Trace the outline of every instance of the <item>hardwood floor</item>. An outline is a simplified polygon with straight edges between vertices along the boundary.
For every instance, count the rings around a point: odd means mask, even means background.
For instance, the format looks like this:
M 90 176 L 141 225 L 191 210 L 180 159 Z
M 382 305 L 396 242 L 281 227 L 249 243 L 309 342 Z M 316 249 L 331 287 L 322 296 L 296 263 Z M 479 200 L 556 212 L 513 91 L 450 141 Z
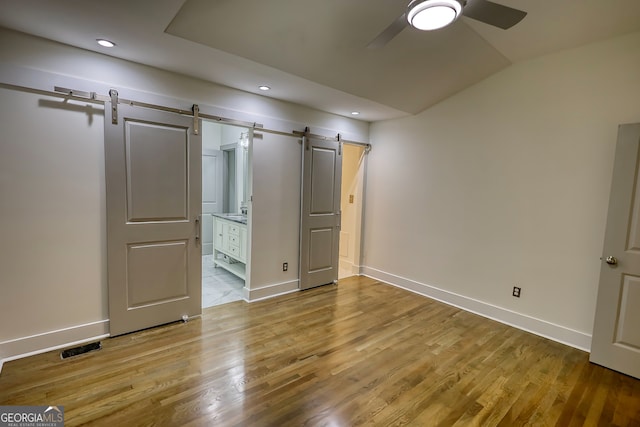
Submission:
M 142 425 L 269 426 L 440 425 L 447 426 L 596 425 L 617 426 L 640 425 L 640 381 L 589 363 L 588 354 L 367 278 L 354 277 L 333 285 L 250 304 L 240 301 L 206 309 L 202 318 L 185 324 L 177 323 L 103 341 L 103 350 L 63 360 L 53 352 L 6 363 L 0 377 L 0 405 L 64 405 L 67 426 L 84 425 L 137 426 Z

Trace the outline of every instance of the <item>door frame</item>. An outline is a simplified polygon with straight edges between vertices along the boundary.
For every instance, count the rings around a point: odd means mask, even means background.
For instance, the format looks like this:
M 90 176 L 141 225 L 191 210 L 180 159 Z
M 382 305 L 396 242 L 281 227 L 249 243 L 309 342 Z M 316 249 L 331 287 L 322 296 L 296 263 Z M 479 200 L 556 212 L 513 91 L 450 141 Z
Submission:
M 208 149 L 203 148 L 202 153 L 203 164 L 202 165 L 202 188 L 204 194 L 205 182 L 204 178 L 205 172 L 205 165 L 204 161 L 205 157 L 215 157 L 215 188 L 214 188 L 216 203 L 215 209 L 208 208 L 204 208 L 207 201 L 202 200 L 202 226 L 203 234 L 201 237 L 203 256 L 204 254 L 205 245 L 211 244 L 211 253 L 213 253 L 213 231 L 211 235 L 212 240 L 211 243 L 206 242 L 204 235 L 204 231 L 213 228 L 213 213 L 221 213 L 223 209 L 223 192 L 224 184 L 223 169 L 224 167 L 223 154 L 222 150 Z
M 353 264 L 349 261 L 351 270 L 350 275 L 354 274 L 359 275 L 361 268 L 363 244 L 364 218 L 363 214 L 364 208 L 364 198 L 366 186 L 366 174 L 367 162 L 369 150 L 369 146 L 344 142 L 343 146 L 343 162 L 342 171 L 343 173 L 345 165 L 344 160 L 344 154 L 347 150 L 346 146 L 354 147 L 358 147 L 362 149 L 361 158 L 361 167 L 356 171 L 356 175 L 358 182 L 356 192 L 353 196 L 355 197 L 355 217 L 357 217 L 354 230 L 355 236 L 354 247 L 349 250 L 354 252 L 353 260 L 359 264 Z M 341 221 L 345 219 L 345 208 L 342 204 L 342 198 L 340 209 L 342 213 Z M 345 227 L 341 227 L 340 240 L 339 244 L 341 248 L 343 243 L 342 238 L 343 234 L 342 229 Z M 339 274 L 341 267 L 342 259 L 339 253 Z M 344 172 L 341 181 L 344 182 Z

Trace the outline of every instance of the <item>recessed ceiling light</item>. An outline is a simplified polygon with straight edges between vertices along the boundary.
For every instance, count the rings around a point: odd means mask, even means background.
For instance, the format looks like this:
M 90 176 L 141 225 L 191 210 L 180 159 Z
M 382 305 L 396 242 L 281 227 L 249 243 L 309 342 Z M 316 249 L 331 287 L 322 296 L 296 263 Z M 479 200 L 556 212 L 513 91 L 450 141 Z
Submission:
M 259 89 L 263 91 L 267 91 L 271 89 L 270 87 L 265 85 L 261 85 L 260 87 L 259 85 Z
M 356 111 L 352 111 L 351 114 L 352 115 L 356 116 L 361 114 L 359 113 L 361 112 Z
M 101 46 L 105 47 L 110 48 L 115 46 L 115 43 L 105 39 L 97 39 L 97 43 Z

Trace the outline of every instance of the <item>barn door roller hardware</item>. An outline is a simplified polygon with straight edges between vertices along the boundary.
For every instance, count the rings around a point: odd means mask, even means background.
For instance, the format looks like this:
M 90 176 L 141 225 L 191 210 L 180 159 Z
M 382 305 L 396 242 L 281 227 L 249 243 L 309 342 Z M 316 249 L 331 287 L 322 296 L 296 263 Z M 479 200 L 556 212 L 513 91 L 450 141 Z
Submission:
M 158 110 L 193 117 L 194 121 L 194 134 L 199 135 L 201 130 L 199 119 L 207 119 L 222 123 L 254 129 L 258 129 L 263 132 L 279 135 L 294 136 L 326 140 L 338 141 L 342 144 L 347 144 L 364 146 L 367 153 L 371 150 L 371 144 L 343 139 L 339 133 L 334 137 L 328 137 L 310 133 L 310 128 L 306 127 L 304 132 L 294 130 L 289 133 L 273 129 L 264 128 L 264 125 L 256 122 L 249 122 L 200 113 L 199 104 L 193 104 L 190 110 L 186 110 L 170 107 L 131 100 L 119 97 L 117 89 L 109 89 L 109 96 L 100 95 L 95 92 L 86 92 L 62 87 L 54 86 L 54 93 L 48 92 L 50 94 L 60 95 L 61 94 L 70 99 L 91 101 L 95 103 L 111 102 L 112 124 L 118 125 L 118 103 L 126 104 L 133 106 Z M 253 137 L 259 139 L 258 133 Z
M 110 89 L 109 93 L 111 100 L 111 102 L 112 124 L 117 125 L 118 123 L 118 107 L 117 109 L 118 101 L 118 94 L 117 90 L 113 89 Z
M 67 98 L 79 100 L 89 100 L 100 103 L 111 102 L 112 118 L 112 124 L 118 124 L 118 112 L 117 107 L 118 103 L 127 104 L 131 106 L 153 109 L 188 116 L 194 117 L 194 132 L 197 136 L 200 132 L 199 119 L 205 119 L 213 120 L 222 123 L 256 129 L 263 129 L 263 125 L 256 122 L 249 122 L 201 113 L 198 104 L 193 104 L 190 110 L 186 110 L 154 104 L 131 100 L 119 97 L 117 89 L 109 89 L 109 97 L 100 95 L 95 92 L 86 92 L 55 86 L 54 90 L 56 94 L 62 94 Z
M 199 106 L 195 103 L 192 107 L 193 121 L 193 131 L 195 135 L 199 135 Z
M 339 133 L 334 137 L 329 137 L 321 135 L 312 134 L 309 127 L 305 127 L 305 129 L 303 132 L 294 130 L 292 132 L 293 135 L 299 136 L 304 138 L 305 142 L 305 147 L 308 151 L 309 147 L 309 138 L 322 140 L 329 141 L 339 141 L 339 155 L 343 154 L 342 153 L 342 145 L 344 144 L 357 145 L 365 147 L 365 152 L 368 153 L 371 151 L 371 144 L 343 139 Z

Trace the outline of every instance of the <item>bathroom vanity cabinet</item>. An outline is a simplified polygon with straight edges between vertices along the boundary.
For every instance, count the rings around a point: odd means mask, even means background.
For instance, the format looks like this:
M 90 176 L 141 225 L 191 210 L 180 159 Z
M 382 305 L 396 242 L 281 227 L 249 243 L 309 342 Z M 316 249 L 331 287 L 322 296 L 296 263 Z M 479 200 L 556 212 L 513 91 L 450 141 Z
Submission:
M 215 266 L 223 268 L 237 276 L 245 280 L 247 249 L 247 235 L 246 216 L 234 214 L 214 214 L 214 228 L 213 257 Z

